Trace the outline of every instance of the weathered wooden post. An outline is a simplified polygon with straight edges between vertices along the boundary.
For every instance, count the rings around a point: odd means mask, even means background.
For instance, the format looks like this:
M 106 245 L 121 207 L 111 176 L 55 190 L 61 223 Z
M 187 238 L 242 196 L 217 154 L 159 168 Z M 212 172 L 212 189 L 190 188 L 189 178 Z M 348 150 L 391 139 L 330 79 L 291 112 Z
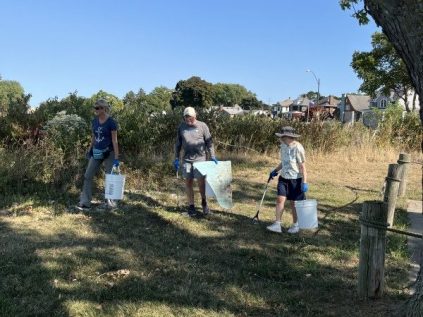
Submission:
M 398 193 L 399 188 L 401 179 L 400 179 L 402 171 L 404 165 L 396 164 L 389 164 L 388 170 L 388 174 L 386 178 L 386 184 L 383 201 L 387 203 L 387 221 L 390 227 L 393 226 L 395 210 Z
M 359 265 L 358 288 L 358 293 L 359 297 L 364 299 L 371 298 L 377 298 L 382 297 L 384 285 L 384 267 L 385 255 L 386 237 L 387 203 L 378 201 L 367 201 L 363 203 L 362 212 L 360 217 L 361 223 L 360 254 Z
M 397 162 L 398 164 L 402 165 L 402 171 L 400 176 L 401 181 L 399 186 L 398 195 L 399 197 L 403 197 L 405 195 L 407 182 L 408 172 L 409 166 L 411 162 L 411 155 L 406 153 L 400 153 L 399 158 Z

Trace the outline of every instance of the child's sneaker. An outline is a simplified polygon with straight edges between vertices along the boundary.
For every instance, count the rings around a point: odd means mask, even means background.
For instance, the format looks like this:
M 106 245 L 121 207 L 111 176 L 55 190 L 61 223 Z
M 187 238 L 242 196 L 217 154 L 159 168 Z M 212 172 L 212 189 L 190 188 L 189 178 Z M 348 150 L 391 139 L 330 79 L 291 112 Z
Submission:
M 278 233 L 281 233 L 282 231 L 280 222 L 274 222 L 273 224 L 266 227 L 267 229 L 267 230 Z
M 299 222 L 295 223 L 288 229 L 288 233 L 294 234 L 299 232 L 299 227 L 298 223 Z

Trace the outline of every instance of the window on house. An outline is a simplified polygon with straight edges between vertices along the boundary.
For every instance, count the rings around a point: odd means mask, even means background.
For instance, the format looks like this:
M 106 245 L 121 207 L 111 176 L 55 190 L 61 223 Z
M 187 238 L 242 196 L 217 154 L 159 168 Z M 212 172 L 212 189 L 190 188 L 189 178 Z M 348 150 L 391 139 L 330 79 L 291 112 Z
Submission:
M 386 108 L 387 100 L 383 99 L 384 100 L 381 100 L 380 104 L 380 108 L 385 109 Z

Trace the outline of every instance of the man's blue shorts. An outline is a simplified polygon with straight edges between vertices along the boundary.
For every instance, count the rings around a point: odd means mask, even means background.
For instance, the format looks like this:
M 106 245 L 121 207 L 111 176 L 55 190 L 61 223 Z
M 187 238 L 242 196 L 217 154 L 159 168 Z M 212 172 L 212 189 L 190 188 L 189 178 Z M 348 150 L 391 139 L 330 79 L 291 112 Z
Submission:
M 279 176 L 277 188 L 277 195 L 286 197 L 288 201 L 289 200 L 293 201 L 304 200 L 306 199 L 305 195 L 306 194 L 302 192 L 301 186 L 302 182 L 302 178 L 294 179 L 286 179 Z

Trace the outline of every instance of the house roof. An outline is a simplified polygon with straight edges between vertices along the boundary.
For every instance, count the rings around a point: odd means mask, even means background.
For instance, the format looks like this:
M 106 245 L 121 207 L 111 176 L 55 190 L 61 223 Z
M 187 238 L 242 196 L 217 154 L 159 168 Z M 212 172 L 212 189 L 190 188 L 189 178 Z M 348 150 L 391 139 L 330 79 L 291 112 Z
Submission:
M 281 101 L 278 102 L 278 105 L 284 107 L 288 107 L 293 103 L 293 99 L 292 101 L 289 97 L 288 99 Z
M 349 95 L 345 96 L 347 97 L 352 107 L 355 111 L 362 111 L 368 109 L 369 109 L 370 105 L 371 97 L 367 95 Z
M 240 107 L 239 106 L 237 107 L 221 107 L 221 110 L 229 114 L 230 115 L 236 115 L 243 114 L 244 110 Z
M 304 106 L 308 107 L 310 104 L 311 100 L 306 97 L 300 97 L 298 98 L 293 101 L 293 105 Z
M 331 106 L 336 107 L 340 101 L 339 99 L 335 98 L 335 97 L 330 95 L 330 96 L 324 98 L 320 100 L 318 104 L 320 105 Z

